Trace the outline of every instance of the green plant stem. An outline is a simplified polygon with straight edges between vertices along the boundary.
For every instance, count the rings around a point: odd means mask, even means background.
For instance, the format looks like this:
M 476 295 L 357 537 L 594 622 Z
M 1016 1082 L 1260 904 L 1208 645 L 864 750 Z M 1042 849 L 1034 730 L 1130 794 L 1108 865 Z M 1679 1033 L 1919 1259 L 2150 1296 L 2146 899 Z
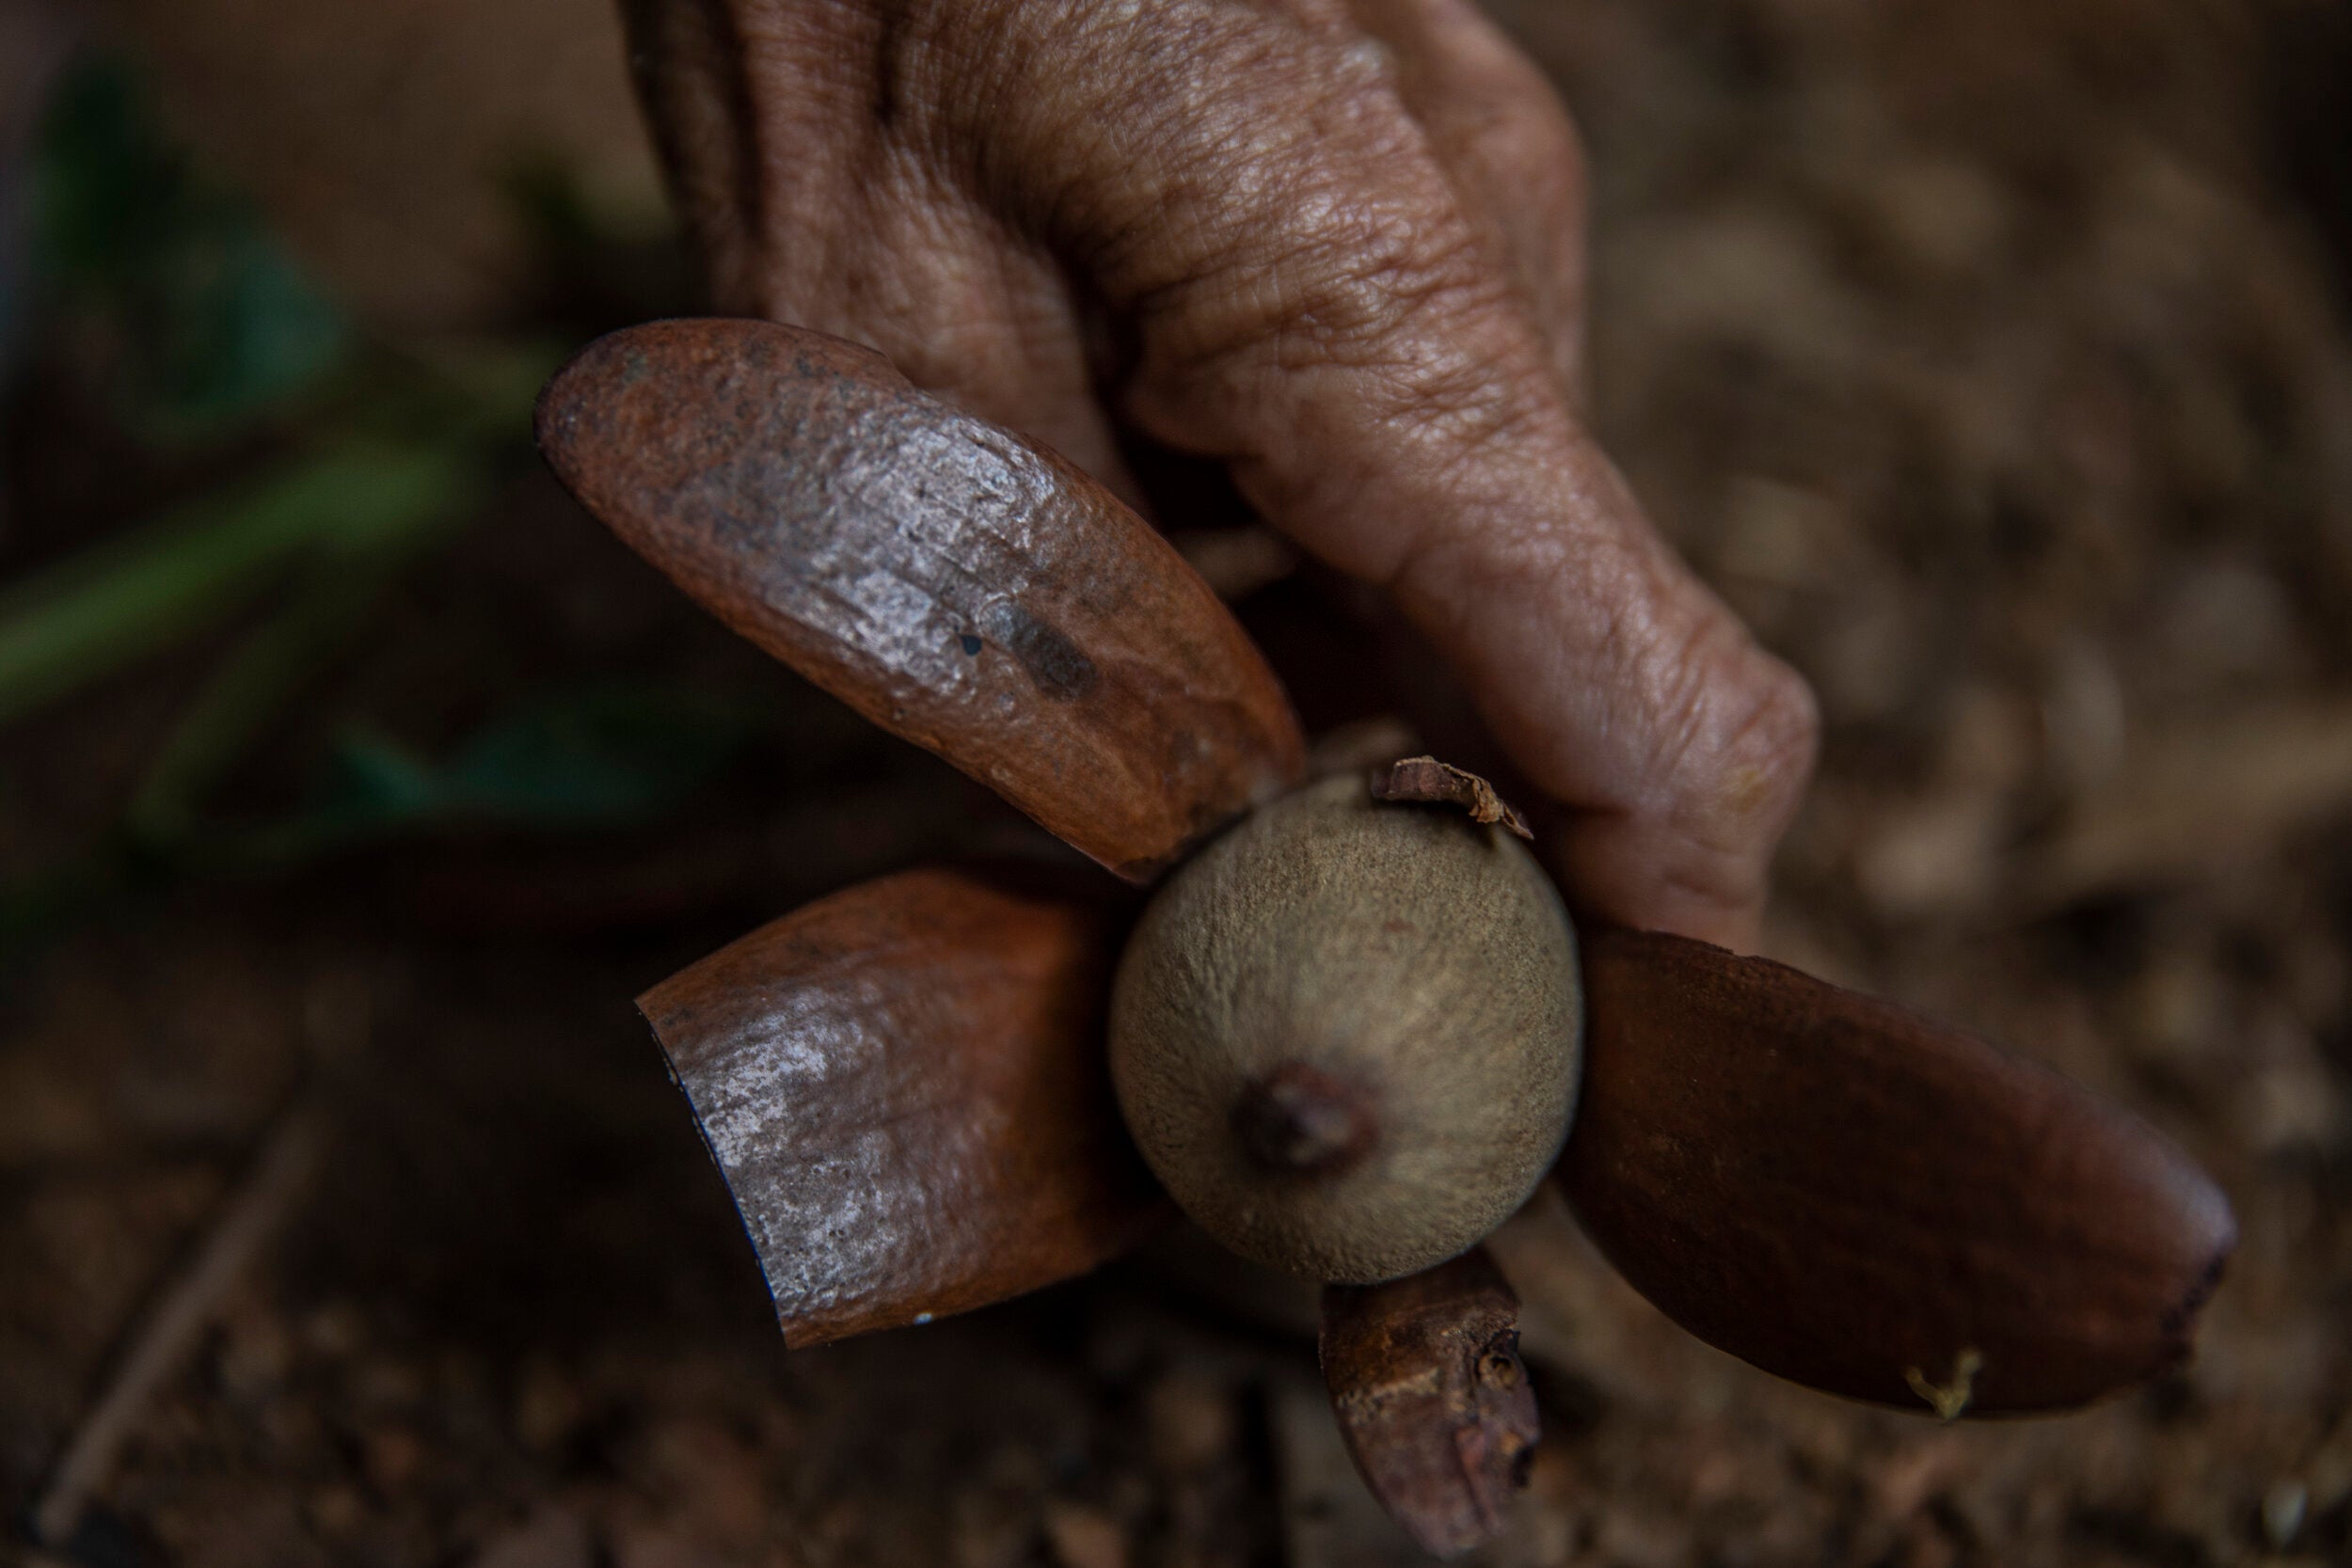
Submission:
M 204 797 L 238 765 L 255 741 L 297 694 L 368 630 L 373 609 L 410 565 L 462 521 L 479 485 L 469 483 L 454 487 L 444 508 L 368 548 L 339 552 L 316 562 L 282 607 L 241 641 L 187 706 L 153 760 L 126 811 L 126 825 L 136 840 L 160 848 L 185 835 Z
M 202 500 L 131 535 L 32 577 L 0 595 L 0 724 L 8 723 L 165 647 L 246 604 L 296 555 L 314 545 L 335 554 L 364 554 L 451 510 L 463 493 L 473 457 L 462 448 L 407 449 L 351 446 L 304 459 L 274 476 Z

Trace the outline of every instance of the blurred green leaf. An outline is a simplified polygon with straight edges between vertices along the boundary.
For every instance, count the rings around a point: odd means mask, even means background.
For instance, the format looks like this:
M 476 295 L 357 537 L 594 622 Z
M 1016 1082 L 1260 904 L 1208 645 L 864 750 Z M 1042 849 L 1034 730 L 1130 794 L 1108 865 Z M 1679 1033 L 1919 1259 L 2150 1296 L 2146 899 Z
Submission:
M 743 705 L 664 686 L 604 685 L 555 693 L 523 705 L 476 731 L 438 766 L 372 730 L 357 729 L 343 735 L 310 806 L 286 820 L 256 827 L 194 832 L 183 846 L 198 862 L 252 867 L 285 865 L 334 850 L 405 833 L 474 825 L 548 832 L 611 830 L 659 819 L 680 807 L 723 769 L 761 722 Z
M 632 683 L 564 689 L 527 703 L 478 729 L 437 765 L 396 740 L 360 727 L 344 732 L 310 804 L 283 820 L 223 825 L 177 816 L 167 836 L 118 835 L 29 878 L 0 884 L 0 965 L 20 958 L 71 921 L 131 891 L 190 874 L 247 876 L 278 874 L 336 852 L 437 832 L 491 827 L 524 832 L 573 832 L 634 827 L 681 809 L 728 764 L 765 721 L 752 705 L 681 689 Z
M 298 461 L 276 475 L 205 498 L 163 520 L 16 582 L 0 594 L 0 725 L 69 693 L 220 619 L 246 603 L 305 549 L 345 555 L 375 550 L 450 517 L 472 496 L 475 467 L 464 451 L 352 446 Z
M 723 767 L 755 726 L 741 708 L 688 691 L 627 684 L 565 694 L 529 706 L 475 735 L 453 758 L 444 774 L 449 810 L 543 828 L 586 828 L 625 825 L 657 816 L 679 805 Z
M 434 815 L 443 804 L 445 790 L 430 765 L 395 741 L 361 728 L 348 731 L 336 744 L 319 801 L 307 816 L 343 830 L 370 830 L 414 821 Z
M 155 121 L 135 73 L 118 59 L 93 55 L 66 71 L 46 109 L 32 166 L 34 262 L 37 275 L 72 309 L 102 320 L 113 364 L 114 390 L 134 425 L 162 439 L 196 438 L 234 430 L 311 387 L 341 359 L 350 336 L 342 314 L 307 280 L 245 200 L 205 181 Z
M 409 564 L 464 517 L 454 505 L 427 525 L 360 548 L 342 547 L 314 563 L 284 602 L 229 655 L 188 705 L 143 779 L 125 817 L 134 835 L 151 844 L 165 843 L 185 832 L 206 794 L 233 769 L 254 741 L 303 688 L 370 630 L 373 611 Z

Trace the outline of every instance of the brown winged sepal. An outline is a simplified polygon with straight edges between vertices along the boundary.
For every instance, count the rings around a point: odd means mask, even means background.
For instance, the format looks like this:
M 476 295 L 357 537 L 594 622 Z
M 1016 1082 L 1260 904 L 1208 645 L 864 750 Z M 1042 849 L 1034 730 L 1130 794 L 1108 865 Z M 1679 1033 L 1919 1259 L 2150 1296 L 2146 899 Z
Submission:
M 730 1187 L 765 1274 L 787 1344 L 801 1346 L 977 1307 L 1084 1273 L 1137 1242 L 1168 1212 L 1118 1118 L 1104 1060 L 1103 1022 L 1120 924 L 1116 911 L 1008 874 L 922 868 L 851 888 L 760 928 L 663 982 L 640 999 Z
M 1206 583 L 1157 532 L 1087 474 L 1047 449 L 916 390 L 880 355 L 841 339 L 758 321 L 660 322 L 614 333 L 586 347 L 549 385 L 540 402 L 536 434 L 545 457 L 582 504 L 725 624 L 884 728 L 935 752 L 1114 871 L 1142 881 L 1222 822 L 1300 781 L 1304 745 L 1287 698 L 1257 648 Z
M 1540 1427 L 1533 1389 L 1518 1353 L 1518 1298 L 1482 1248 L 1436 1268 L 1375 1286 L 1325 1288 L 1319 1356 L 1344 1443 L 1373 1494 L 1419 1545 L 1442 1557 L 1468 1551 L 1502 1532 L 1510 1501 L 1524 1482 Z
M 2182 1359 L 2234 1241 L 2234 1220 L 2223 1194 L 2175 1147 L 2139 1120 L 2055 1073 L 1960 1031 L 1781 966 L 1672 936 L 1605 929 L 1587 932 L 1583 957 L 1588 1026 L 1581 1105 L 1557 1173 L 1583 1225 L 1627 1278 L 1672 1318 L 1706 1340 L 1763 1369 L 1830 1392 L 1950 1416 L 2070 1408 L 2162 1372 Z

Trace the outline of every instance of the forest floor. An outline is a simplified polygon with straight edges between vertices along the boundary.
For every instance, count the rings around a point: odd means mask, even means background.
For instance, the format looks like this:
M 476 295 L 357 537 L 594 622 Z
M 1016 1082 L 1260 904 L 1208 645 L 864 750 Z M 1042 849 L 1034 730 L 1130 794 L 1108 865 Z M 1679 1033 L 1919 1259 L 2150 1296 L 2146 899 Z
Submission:
M 1594 418 L 1661 526 L 1820 693 L 1829 728 L 1818 788 L 1782 859 L 1772 954 L 1985 1030 L 2123 1101 L 2185 1145 L 2232 1194 L 2244 1237 L 2191 1367 L 2145 1391 L 2062 1419 L 1947 1425 L 1788 1387 L 1689 1339 L 1631 1293 L 1548 1207 L 1518 1233 L 1546 1435 L 1497 1567 L 2352 1564 L 2352 342 L 2351 32 L 2328 6 L 2122 0 L 1800 6 L 1778 0 L 1524 2 L 1504 14 L 1565 89 L 1594 161 Z M 123 838 L 166 738 L 268 611 L 264 594 L 0 736 L 0 1557 L 104 1567 L 352 1563 L 645 1568 L 710 1564 L 1358 1568 L 1419 1560 L 1365 1500 L 1338 1449 L 1292 1296 L 1203 1287 L 1178 1244 L 1032 1298 L 927 1327 L 787 1355 L 728 1200 L 630 997 L 748 927 L 849 881 L 1026 831 L 977 785 L 871 730 L 723 634 L 578 512 L 511 437 L 485 463 L 468 522 L 388 570 L 351 639 L 305 665 L 170 835 Z M 103 391 L 105 340 L 51 320 L 23 340 L 0 441 L 0 589 L 141 518 L 286 457 L 301 421 L 160 445 Z M 1389 711 L 1415 662 L 1312 573 L 1293 573 L 1239 602 L 1317 728 Z M 656 231 L 587 235 L 558 202 L 503 318 L 570 334 L 689 303 L 682 257 Z M 29 1544 L 58 1465 L 155 1321 L 244 1240 L 213 1309 L 139 1398 L 65 1540 Z M 431 310 L 483 331 L 463 278 L 420 302 L 334 241 L 334 199 L 235 170 L 377 338 Z M 121 7 L 199 145 L 239 147 L 166 7 Z M 599 0 L 487 8 L 564 21 Z M 468 780 L 501 810 L 437 810 Z

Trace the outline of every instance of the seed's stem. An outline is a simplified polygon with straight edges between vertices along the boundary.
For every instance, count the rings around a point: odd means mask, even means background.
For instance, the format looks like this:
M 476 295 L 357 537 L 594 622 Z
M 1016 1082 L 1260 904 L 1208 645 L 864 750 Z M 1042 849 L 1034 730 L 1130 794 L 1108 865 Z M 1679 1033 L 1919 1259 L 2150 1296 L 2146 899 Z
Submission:
M 1369 1097 L 1358 1086 L 1306 1063 L 1289 1062 L 1278 1066 L 1246 1090 L 1233 1109 L 1234 1129 L 1247 1153 L 1270 1169 L 1299 1173 L 1331 1174 L 1351 1164 L 1371 1148 L 1376 1133 Z

